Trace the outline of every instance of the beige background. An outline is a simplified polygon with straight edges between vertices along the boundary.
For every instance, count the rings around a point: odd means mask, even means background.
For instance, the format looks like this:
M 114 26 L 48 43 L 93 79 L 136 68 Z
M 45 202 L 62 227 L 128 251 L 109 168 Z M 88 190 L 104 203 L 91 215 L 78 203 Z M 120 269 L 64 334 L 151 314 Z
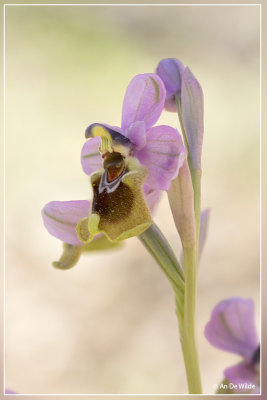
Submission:
M 6 315 L 6 385 L 21 393 L 183 393 L 187 392 L 171 289 L 164 276 L 136 238 L 128 240 L 121 250 L 104 253 L 95 253 L 82 258 L 75 269 L 64 272 L 53 269 L 50 262 L 60 257 L 61 243 L 48 234 L 42 224 L 40 209 L 50 200 L 84 199 L 89 197 L 88 177 L 81 170 L 79 158 L 84 139 L 83 131 L 90 123 L 100 121 L 115 125 L 120 123 L 122 99 L 129 80 L 138 73 L 152 72 L 161 58 L 172 56 L 178 58 L 190 67 L 201 83 L 205 97 L 205 139 L 203 153 L 203 207 L 210 206 L 212 210 L 209 234 L 199 274 L 197 325 L 200 360 L 205 393 L 213 393 L 213 384 L 221 379 L 223 369 L 238 361 L 238 357 L 212 348 L 203 336 L 203 329 L 215 304 L 222 299 L 233 296 L 252 297 L 256 306 L 256 323 L 259 327 L 259 7 L 7 7 L 6 12 Z M 176 250 L 181 251 L 165 194 L 158 208 L 155 220 Z M 177 126 L 177 115 L 164 113 L 159 122 Z

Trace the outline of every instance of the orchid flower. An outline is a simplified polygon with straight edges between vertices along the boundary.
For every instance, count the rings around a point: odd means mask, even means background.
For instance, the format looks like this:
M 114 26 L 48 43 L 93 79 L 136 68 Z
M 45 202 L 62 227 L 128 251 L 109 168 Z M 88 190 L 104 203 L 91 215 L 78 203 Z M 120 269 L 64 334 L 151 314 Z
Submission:
M 44 225 L 51 234 L 64 242 L 68 256 L 76 262 L 83 245 L 88 243 L 101 234 L 105 235 L 110 241 L 114 242 L 140 234 L 150 226 L 152 222 L 151 215 L 158 201 L 162 190 L 168 190 L 172 181 L 176 176 L 186 156 L 186 151 L 179 133 L 176 129 L 166 125 L 153 127 L 162 112 L 166 95 L 164 85 L 158 76 L 154 74 L 145 74 L 135 76 L 128 86 L 123 103 L 121 128 L 98 123 L 91 124 L 86 130 L 85 135 L 89 140 L 84 144 L 81 154 L 81 161 L 84 172 L 89 175 L 93 191 L 93 202 L 86 200 L 64 201 L 54 201 L 47 204 L 42 211 Z
M 80 240 L 85 243 L 90 242 L 96 234 L 103 233 L 112 241 L 120 240 L 141 234 L 151 225 L 152 221 L 146 200 L 150 197 L 153 204 L 156 200 L 158 191 L 169 189 L 171 182 L 176 176 L 186 156 L 186 151 L 180 135 L 177 130 L 167 125 L 153 126 L 157 121 L 164 106 L 166 92 L 161 80 L 156 74 L 142 74 L 134 77 L 127 88 L 122 108 L 122 116 L 121 127 L 115 127 L 100 123 L 93 123 L 86 129 L 85 136 L 90 139 L 83 146 L 81 160 L 84 172 L 89 175 L 93 190 L 93 201 L 89 217 L 81 219 L 77 227 L 77 233 Z
M 219 303 L 212 312 L 211 317 L 205 328 L 205 335 L 208 341 L 214 346 L 220 349 L 240 355 L 243 360 L 237 364 L 224 370 L 224 375 L 228 382 L 236 386 L 236 391 L 244 393 L 247 391 L 250 393 L 260 393 L 259 380 L 259 372 L 260 350 L 259 344 L 254 323 L 254 302 L 250 299 L 244 299 L 236 297 L 225 300 Z

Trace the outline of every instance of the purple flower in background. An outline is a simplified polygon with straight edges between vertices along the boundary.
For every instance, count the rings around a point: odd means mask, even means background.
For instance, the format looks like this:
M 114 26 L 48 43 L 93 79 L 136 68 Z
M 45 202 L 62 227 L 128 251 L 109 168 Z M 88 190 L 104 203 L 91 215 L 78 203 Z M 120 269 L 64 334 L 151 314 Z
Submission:
M 7 388 L 5 390 L 5 394 L 18 394 L 18 393 L 14 391 Z
M 123 103 L 121 128 L 97 123 L 90 125 L 86 130 L 85 136 L 90 139 L 84 144 L 81 154 L 81 161 L 84 172 L 89 175 L 93 190 L 93 198 L 92 202 L 85 200 L 68 201 L 64 202 L 54 201 L 47 204 L 42 211 L 44 224 L 50 233 L 67 244 L 65 248 L 69 251 L 75 250 L 75 254 L 70 257 L 77 259 L 78 248 L 90 242 L 94 237 L 104 233 L 109 240 L 114 241 L 125 239 L 139 234 L 149 227 L 152 222 L 150 214 L 154 209 L 159 199 L 161 190 L 168 190 L 172 181 L 176 176 L 186 156 L 186 151 L 179 134 L 177 130 L 165 125 L 153 127 L 162 112 L 165 100 L 165 88 L 159 77 L 154 74 L 145 74 L 135 76 L 128 86 Z
M 214 346 L 220 349 L 234 353 L 242 356 L 243 360 L 235 365 L 225 369 L 224 374 L 225 378 L 231 383 L 236 384 L 239 392 L 260 393 L 259 371 L 260 349 L 255 327 L 254 322 L 254 305 L 252 299 L 243 299 L 238 297 L 222 301 L 216 306 L 212 312 L 211 318 L 205 328 L 205 335 L 208 341 Z

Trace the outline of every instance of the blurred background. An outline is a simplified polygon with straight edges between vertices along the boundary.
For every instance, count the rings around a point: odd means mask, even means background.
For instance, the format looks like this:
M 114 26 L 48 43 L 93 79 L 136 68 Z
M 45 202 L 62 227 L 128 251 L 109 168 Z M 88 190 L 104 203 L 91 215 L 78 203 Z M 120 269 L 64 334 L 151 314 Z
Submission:
M 19 6 L 6 6 L 6 302 L 6 385 L 21 393 L 187 393 L 187 389 L 172 292 L 168 282 L 137 238 L 127 240 L 120 249 L 84 255 L 73 270 L 60 271 L 53 268 L 51 262 L 60 258 L 61 242 L 49 235 L 42 224 L 41 210 L 48 201 L 86 199 L 90 196 L 88 178 L 80 167 L 80 151 L 84 141 L 84 129 L 93 122 L 105 122 L 111 125 L 120 125 L 122 101 L 127 85 L 135 74 L 154 71 L 160 59 L 175 56 L 191 69 L 202 85 L 205 101 L 205 132 L 203 152 L 203 208 L 212 207 L 208 238 L 200 266 L 197 311 L 197 336 L 204 391 L 213 394 L 213 385 L 221 380 L 223 369 L 238 362 L 238 357 L 213 348 L 204 338 L 203 331 L 213 307 L 223 299 L 238 295 L 255 301 L 255 324 L 260 329 L 259 207 L 259 6 L 220 7 L 148 6 Z M 164 193 L 154 219 L 179 255 L 181 247 Z M 177 115 L 164 112 L 159 122 L 178 127 Z

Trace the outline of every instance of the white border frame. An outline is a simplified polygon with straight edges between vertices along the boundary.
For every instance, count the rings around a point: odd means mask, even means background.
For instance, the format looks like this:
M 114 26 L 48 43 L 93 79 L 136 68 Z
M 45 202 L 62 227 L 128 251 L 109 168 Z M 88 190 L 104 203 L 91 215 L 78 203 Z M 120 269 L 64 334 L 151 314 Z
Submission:
M 66 397 L 75 396 L 81 397 L 88 396 L 104 397 L 117 396 L 119 397 L 124 396 L 151 396 L 155 397 L 160 396 L 170 397 L 177 396 L 228 396 L 229 399 L 229 394 L 191 394 L 187 393 L 183 394 L 141 394 L 90 394 L 91 393 L 83 394 L 55 394 L 51 393 L 41 394 L 5 394 L 5 321 L 5 225 L 6 221 L 5 214 L 5 132 L 5 101 L 6 99 L 5 84 L 5 13 L 6 7 L 15 6 L 19 7 L 26 6 L 64 6 L 68 7 L 72 6 L 95 7 L 106 7 L 127 6 L 131 7 L 135 6 L 144 7 L 174 7 L 181 6 L 188 7 L 205 6 L 209 7 L 226 6 L 230 7 L 235 6 L 250 6 L 259 7 L 260 12 L 259 17 L 260 36 L 259 40 L 260 46 L 259 52 L 260 60 L 260 72 L 259 70 L 260 79 L 259 98 L 260 102 L 259 106 L 260 110 L 259 116 L 260 134 L 260 147 L 259 151 L 260 159 L 260 218 L 260 281 L 260 334 L 262 340 L 262 3 L 234 3 L 225 3 L 213 4 L 205 3 L 201 4 L 191 3 L 171 4 L 173 3 L 163 4 L 151 4 L 147 3 L 141 4 L 136 3 L 128 4 L 124 3 L 122 4 L 118 3 L 114 4 L 104 3 L 99 4 L 95 3 L 84 3 L 77 4 L 73 3 L 55 4 L 38 4 L 24 3 L 20 4 L 12 3 L 13 4 L 3 3 L 3 392 L 3 396 L 56 396 L 62 396 Z M 261 385 L 261 391 L 259 395 L 251 394 L 236 394 L 233 396 L 261 396 L 263 383 L 262 380 L 262 357 L 263 353 L 261 344 L 260 375 Z

